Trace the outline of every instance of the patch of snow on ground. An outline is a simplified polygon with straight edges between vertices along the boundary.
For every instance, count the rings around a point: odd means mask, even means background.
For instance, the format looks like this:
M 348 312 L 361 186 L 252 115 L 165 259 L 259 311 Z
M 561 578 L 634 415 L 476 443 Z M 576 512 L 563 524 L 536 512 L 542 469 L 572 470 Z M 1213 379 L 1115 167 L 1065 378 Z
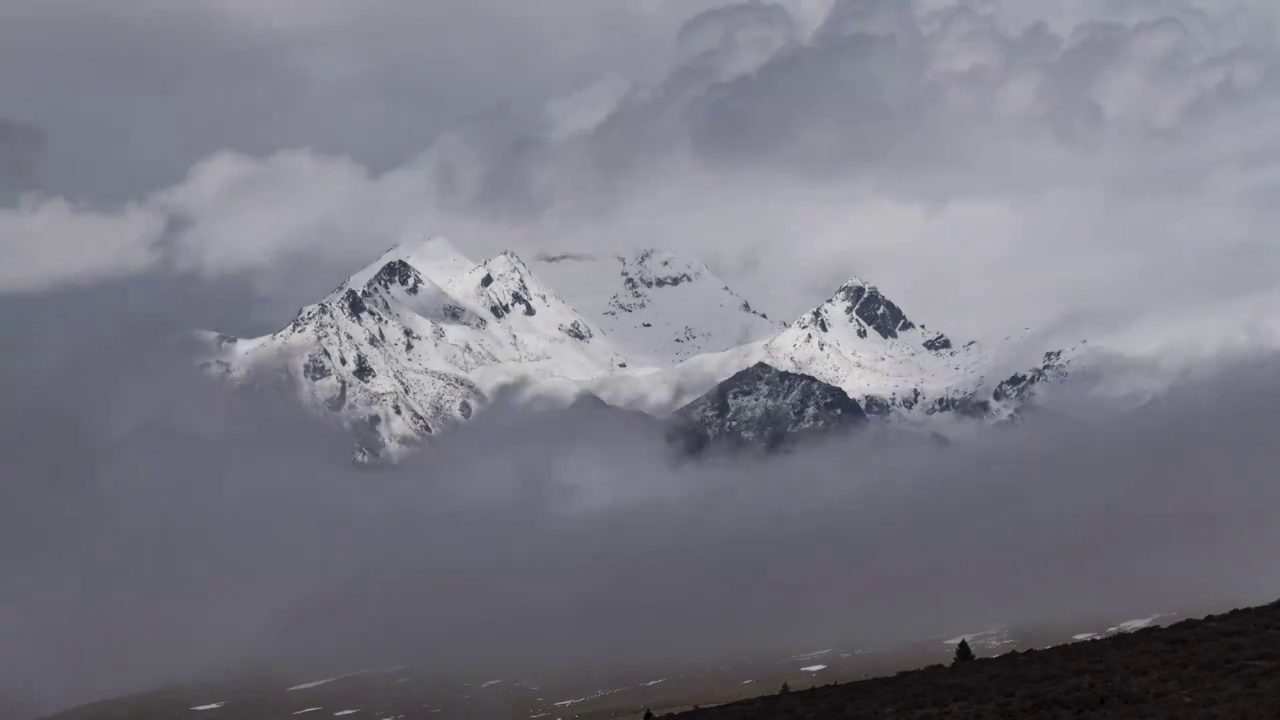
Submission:
M 1159 619 L 1165 617 L 1171 617 L 1176 614 L 1170 613 L 1161 613 L 1149 617 L 1126 621 L 1107 629 L 1106 633 L 1118 633 L 1131 632 L 1151 626 Z
M 504 682 L 501 680 L 493 680 L 482 683 L 480 687 L 485 688 Z
M 361 711 L 358 709 L 353 709 L 349 710 L 345 710 L 334 713 L 334 716 L 341 716 L 352 715 Z
M 668 678 L 663 678 L 656 680 L 647 682 L 640 685 L 643 687 L 647 687 L 655 685 L 664 682 Z
M 985 631 L 956 636 L 943 641 L 943 645 L 958 645 L 962 640 L 967 641 L 972 646 L 980 648 L 996 648 L 1015 644 L 1016 642 L 1009 634 L 1008 629 L 1002 627 Z
M 294 712 L 293 715 L 298 715 L 305 714 L 321 710 L 324 708 L 322 707 L 311 707 L 313 708 L 308 708 Z
M 317 687 L 343 679 L 363 674 L 368 671 L 362 670 L 356 672 L 325 679 L 304 683 L 287 688 L 286 691 L 295 691 L 311 689 Z
M 1090 640 L 1098 637 L 1098 633 L 1080 633 L 1072 636 L 1072 640 L 1077 641 L 1081 641 Z
M 805 660 L 812 659 L 830 654 L 833 650 L 827 649 L 800 655 L 793 656 L 792 660 Z
M 226 702 L 219 702 L 211 704 L 203 705 L 190 708 L 191 710 L 196 711 L 204 711 L 216 709 L 220 708 L 226 705 Z
M 801 671 L 810 672 L 815 672 L 820 671 L 827 668 L 827 665 L 813 665 L 801 668 Z

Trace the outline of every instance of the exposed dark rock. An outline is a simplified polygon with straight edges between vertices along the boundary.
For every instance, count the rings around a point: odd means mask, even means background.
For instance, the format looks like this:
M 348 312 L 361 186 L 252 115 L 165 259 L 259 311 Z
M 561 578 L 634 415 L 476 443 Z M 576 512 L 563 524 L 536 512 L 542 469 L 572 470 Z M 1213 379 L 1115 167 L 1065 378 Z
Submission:
M 835 299 L 843 303 L 846 314 L 857 318 L 883 338 L 897 338 L 899 333 L 913 329 L 915 325 L 909 320 L 898 306 L 881 294 L 876 287 L 857 284 L 850 284 L 840 288 L 835 295 Z
M 468 311 L 464 308 L 452 303 L 447 303 L 442 307 L 441 312 L 445 319 L 452 323 L 463 324 L 478 329 L 485 329 L 487 326 L 487 321 L 482 317 L 474 313 Z
M 415 410 L 410 410 L 410 419 L 416 431 L 422 434 L 432 434 L 433 430 L 431 426 L 423 416 Z
M 850 427 L 865 422 L 866 415 L 860 406 L 840 389 L 809 376 L 779 370 L 764 363 L 758 363 L 722 382 L 706 394 L 676 411 L 672 438 L 681 443 L 686 451 L 697 454 L 715 445 L 776 450 L 802 437 Z
M 909 392 L 900 397 L 896 395 L 892 399 L 893 403 L 907 410 L 913 410 L 923 397 L 922 391 L 918 388 L 912 388 Z
M 363 353 L 359 353 L 356 358 L 356 362 L 352 374 L 359 380 L 366 383 L 376 376 L 376 373 L 369 363 L 368 359 Z
M 862 399 L 862 406 L 866 414 L 871 417 L 884 417 L 889 415 L 891 411 L 891 402 L 885 398 L 873 395 L 865 395 Z
M 304 377 L 313 382 L 319 381 L 332 376 L 332 371 L 324 359 L 314 354 L 309 354 L 303 366 L 303 371 Z
M 991 411 L 991 402 L 972 394 L 967 395 L 945 396 L 934 399 L 925 410 L 929 414 L 933 414 L 945 412 L 951 412 L 964 417 L 973 418 L 982 418 L 988 416 Z
M 1033 387 L 1048 380 L 1059 379 L 1066 376 L 1066 363 L 1062 362 L 1063 351 L 1046 352 L 1040 364 L 1028 371 L 1020 373 L 1015 373 L 998 385 L 992 393 L 992 399 L 996 402 L 1019 401 L 1024 399 L 1029 394 Z
M 369 286 L 377 285 L 389 290 L 394 284 L 405 288 L 407 293 L 416 296 L 422 283 L 422 278 L 416 270 L 403 260 L 397 259 L 389 262 L 380 269 L 369 282 Z
M 480 279 L 480 288 L 488 288 L 495 281 L 491 273 L 487 273 Z
M 358 319 L 362 315 L 367 312 L 368 308 L 362 296 L 354 290 L 349 289 L 343 294 L 342 302 L 348 313 L 354 319 Z
M 571 324 L 559 326 L 560 331 L 571 338 L 584 342 L 589 340 L 594 336 L 589 327 L 575 319 Z
M 936 352 L 952 349 L 952 342 L 945 334 L 939 333 L 925 341 L 923 345 L 925 349 Z

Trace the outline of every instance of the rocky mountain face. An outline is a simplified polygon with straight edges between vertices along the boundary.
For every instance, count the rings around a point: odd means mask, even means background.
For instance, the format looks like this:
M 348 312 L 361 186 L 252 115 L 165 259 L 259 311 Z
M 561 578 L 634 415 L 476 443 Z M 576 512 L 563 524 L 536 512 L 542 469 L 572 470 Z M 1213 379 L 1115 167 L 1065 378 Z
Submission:
M 857 426 L 868 420 L 864 410 L 841 389 L 806 375 L 779 370 L 764 363 L 757 363 L 720 383 L 709 392 L 675 412 L 673 434 L 687 452 L 696 454 L 713 447 L 778 449 L 800 439 Z
M 784 327 L 701 265 L 664 251 L 646 250 L 619 257 L 570 255 L 542 257 L 529 265 L 510 251 L 476 264 L 440 238 L 396 246 L 317 303 L 304 307 L 287 327 L 265 337 L 243 338 L 202 331 L 202 368 L 233 383 L 264 386 L 293 393 L 310 410 L 353 434 L 357 462 L 389 462 L 481 411 L 502 388 L 522 386 L 529 395 L 567 404 L 588 391 L 616 406 L 672 416 L 694 446 L 722 442 L 776 447 L 790 434 L 805 435 L 873 416 L 905 421 L 936 417 L 990 421 L 1013 417 L 1040 384 L 1064 377 L 1069 356 L 1061 351 L 1047 352 L 1039 364 L 1010 374 L 1002 349 L 955 341 L 912 320 L 875 286 L 855 277 L 812 310 Z
M 348 427 L 356 435 L 356 458 L 363 463 L 393 458 L 456 423 L 468 421 L 489 397 L 475 376 L 478 370 L 512 364 L 529 376 L 590 377 L 626 366 L 625 358 L 596 327 L 539 283 L 520 259 L 508 252 L 476 265 L 441 240 L 421 245 L 395 248 L 318 303 L 303 308 L 289 326 L 269 336 L 247 339 L 205 334 L 210 351 L 203 366 L 236 381 L 276 381 L 292 386 L 306 405 Z

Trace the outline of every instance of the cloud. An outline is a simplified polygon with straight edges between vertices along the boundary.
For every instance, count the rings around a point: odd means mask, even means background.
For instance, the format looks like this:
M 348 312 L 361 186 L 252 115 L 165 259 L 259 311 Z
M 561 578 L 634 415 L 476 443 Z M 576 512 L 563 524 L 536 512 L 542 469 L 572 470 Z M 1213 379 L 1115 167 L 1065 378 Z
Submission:
M 27 260 L 0 281 L 0 292 L 30 292 L 151 267 L 209 277 L 251 275 L 270 316 L 283 317 L 395 241 L 442 231 L 477 257 L 508 247 L 527 252 L 664 245 L 702 256 L 756 303 L 783 317 L 799 314 L 853 272 L 871 278 L 914 315 L 959 337 L 995 338 L 1027 326 L 1051 330 L 1067 341 L 1088 337 L 1136 338 L 1185 319 L 1204 333 L 1231 334 L 1225 327 L 1272 304 L 1280 270 L 1269 236 L 1275 224 L 1275 141 L 1265 129 L 1278 99 L 1277 45 L 1264 4 L 1206 5 L 1160 0 L 1122 9 L 1107 3 L 1080 3 L 1037 14 L 1018 4 L 844 2 L 710 6 L 705 13 L 656 4 L 641 25 L 647 44 L 662 29 L 666 49 L 654 53 L 645 71 L 618 72 L 627 63 L 546 76 L 518 101 L 418 136 L 424 151 L 414 156 L 399 142 L 400 162 L 372 161 L 364 150 L 338 156 L 323 149 L 215 153 L 196 163 L 179 183 L 146 194 L 123 209 L 43 202 L 4 212 L 5 244 Z M 347 76 L 327 64 L 390 24 L 408 34 L 431 12 L 391 2 L 355 19 L 338 3 L 302 17 L 288 2 L 256 8 L 234 4 L 205 7 L 230 43 L 250 43 L 286 71 L 262 77 Z M 499 3 L 448 20 L 504 27 L 526 15 Z M 372 94 L 392 92 L 368 80 L 388 71 L 375 54 L 349 78 Z M 49 215 L 84 217 L 74 232 L 51 234 Z M 312 126 L 291 113 L 280 120 L 308 145 Z M 567 67 L 591 55 L 596 38 L 568 47 Z M 302 112 L 290 88 L 268 105 Z M 585 26 L 603 27 L 624 17 L 597 10 Z M 1248 331 L 1257 339 L 1273 335 L 1264 318 Z M 114 24 L 150 15 L 108 14 Z M 549 10 L 537 22 L 571 22 Z M 81 257 L 68 267 L 54 258 Z
M 47 128 L 51 137 L 46 180 L 51 192 L 90 202 L 125 202 L 178 181 L 193 164 L 224 149 L 260 155 L 291 148 L 312 147 L 325 154 L 353 156 L 378 171 L 392 168 L 429 145 L 442 131 L 494 106 L 538 101 L 610 70 L 643 76 L 661 69 L 673 30 L 684 16 L 712 3 L 708 0 L 648 0 L 636 3 L 596 3 L 589 0 L 550 0 L 535 7 L 503 0 L 480 0 L 463 4 L 442 0 L 374 0 L 354 9 L 341 2 L 199 0 L 178 5 L 154 0 L 123 0 L 106 5 L 90 0 L 9 0 L 0 11 L 0 107 L 21 108 L 25 119 Z
M 628 414 L 586 405 L 565 411 L 486 413 L 405 466 L 376 474 L 350 467 L 340 438 L 269 391 L 230 394 L 195 377 L 152 322 L 90 342 L 72 341 L 56 364 L 1 375 L 0 435 L 7 480 L 0 488 L 0 687 L 42 710 L 237 668 L 270 666 L 276 673 L 329 673 L 402 662 L 464 674 L 555 674 L 624 655 L 636 668 L 809 646 L 922 638 L 992 624 L 1167 611 L 1172 597 L 1178 606 L 1270 600 L 1280 580 L 1273 567 L 1275 462 L 1267 437 L 1280 383 L 1272 361 L 1228 364 L 1206 369 L 1145 409 L 1096 413 L 1088 424 L 1043 415 L 1007 432 L 948 448 L 875 431 L 766 461 L 674 464 L 658 437 Z M 108 662 L 122 645 L 130 648 L 130 664 Z
M 32 190 L 39 186 L 38 169 L 40 160 L 45 150 L 47 139 L 44 132 L 38 128 L 0 116 L 0 198 Z

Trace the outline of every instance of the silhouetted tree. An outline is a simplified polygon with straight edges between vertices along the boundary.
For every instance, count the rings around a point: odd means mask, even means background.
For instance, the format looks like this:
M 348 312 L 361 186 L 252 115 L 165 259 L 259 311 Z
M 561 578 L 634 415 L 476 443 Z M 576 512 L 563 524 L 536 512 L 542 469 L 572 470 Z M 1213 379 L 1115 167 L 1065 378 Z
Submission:
M 789 683 L 784 681 L 780 689 L 779 694 L 786 694 L 791 692 L 791 687 L 790 689 Z
M 953 664 L 967 663 L 976 659 L 975 655 L 971 648 L 965 639 L 961 639 L 960 643 L 957 645 L 954 656 Z
M 654 720 L 654 715 L 650 709 L 646 708 L 645 712 L 643 716 L 643 720 Z

